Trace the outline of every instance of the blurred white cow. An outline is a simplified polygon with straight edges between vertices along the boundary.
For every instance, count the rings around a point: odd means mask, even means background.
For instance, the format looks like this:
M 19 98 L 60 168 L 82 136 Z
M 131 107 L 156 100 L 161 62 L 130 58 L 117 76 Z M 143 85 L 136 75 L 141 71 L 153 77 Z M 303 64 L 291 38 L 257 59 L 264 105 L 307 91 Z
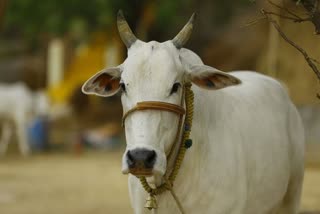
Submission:
M 15 129 L 20 150 L 23 155 L 27 155 L 30 154 L 30 148 L 28 143 L 27 128 L 29 123 L 34 117 L 46 114 L 49 108 L 47 96 L 42 92 L 37 92 L 33 93 L 24 83 L 6 84 L 2 83 L 0 86 L 0 96 L 1 100 L 0 105 L 0 119 L 2 123 L 2 134 L 0 140 L 0 155 L 4 155 L 7 149 L 10 139 L 13 135 L 13 130 Z

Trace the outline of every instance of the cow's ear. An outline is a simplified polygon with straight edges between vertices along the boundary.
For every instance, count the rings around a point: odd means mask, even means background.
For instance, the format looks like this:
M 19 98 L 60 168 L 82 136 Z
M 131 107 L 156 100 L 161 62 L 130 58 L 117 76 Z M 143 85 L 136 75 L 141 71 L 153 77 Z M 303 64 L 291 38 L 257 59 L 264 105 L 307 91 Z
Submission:
M 117 93 L 120 89 L 120 84 L 119 86 L 121 72 L 121 68 L 119 67 L 112 67 L 114 68 L 109 68 L 101 71 L 96 74 L 86 81 L 82 87 L 82 92 L 86 94 L 92 94 L 104 97 L 108 97 L 113 95 Z
M 241 83 L 241 81 L 237 78 L 229 74 L 209 66 L 201 64 L 197 65 L 194 65 L 188 66 L 187 70 L 188 76 L 191 81 L 198 86 L 202 88 L 211 90 L 215 90 L 223 88 L 230 86 L 237 85 Z

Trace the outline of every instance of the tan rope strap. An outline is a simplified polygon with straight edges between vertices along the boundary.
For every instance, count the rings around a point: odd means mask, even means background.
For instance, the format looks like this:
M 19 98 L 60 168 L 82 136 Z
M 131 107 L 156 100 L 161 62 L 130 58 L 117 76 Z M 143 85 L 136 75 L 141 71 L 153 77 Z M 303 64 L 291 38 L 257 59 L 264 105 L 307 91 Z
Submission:
M 172 185 L 168 179 L 166 179 L 166 182 L 170 185 L 170 189 L 169 190 L 175 201 L 181 213 L 181 214 L 185 214 L 185 212 L 180 201 L 177 196 L 174 190 L 173 189 Z
M 178 153 L 175 162 L 173 169 L 167 179 L 165 174 L 164 176 L 165 182 L 159 186 L 155 188 L 150 187 L 145 177 L 139 177 L 141 183 L 146 192 L 148 192 L 150 197 L 155 201 L 155 196 L 160 194 L 169 189 L 176 202 L 181 213 L 183 214 L 185 213 L 182 208 L 182 206 L 173 190 L 173 183 L 178 173 L 185 155 L 186 150 L 188 147 L 186 143 L 191 141 L 189 138 L 191 130 L 192 125 L 193 111 L 194 107 L 193 105 L 194 99 L 194 95 L 191 89 L 191 83 L 187 83 L 184 87 L 185 87 L 185 94 L 186 110 L 186 114 L 184 124 L 184 128 L 182 136 Z M 153 208 L 155 207 L 150 207 Z
M 157 101 L 145 101 L 141 102 L 138 102 L 135 107 L 134 107 L 125 113 L 122 119 L 122 125 L 124 125 L 125 120 L 129 114 L 139 110 L 159 110 L 166 111 L 178 114 L 179 115 L 184 115 L 185 113 L 185 109 L 182 107 L 181 106 L 169 103 Z

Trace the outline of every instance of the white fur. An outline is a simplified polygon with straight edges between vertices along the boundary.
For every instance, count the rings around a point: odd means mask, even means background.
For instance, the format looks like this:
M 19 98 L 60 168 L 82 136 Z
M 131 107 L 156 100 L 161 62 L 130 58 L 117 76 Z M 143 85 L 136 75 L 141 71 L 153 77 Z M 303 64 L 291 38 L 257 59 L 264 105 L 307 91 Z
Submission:
M 242 84 L 217 90 L 204 90 L 196 86 L 192 87 L 195 94 L 193 125 L 191 135 L 194 144 L 187 152 L 180 171 L 174 184 L 174 190 L 187 213 L 216 214 L 270 214 L 274 213 L 293 214 L 298 213 L 303 175 L 304 134 L 302 124 L 296 109 L 292 103 L 283 87 L 275 80 L 254 72 L 243 71 L 231 72 L 229 76 L 241 80 Z M 201 59 L 191 51 L 186 49 L 177 50 L 170 41 L 162 43 L 153 42 L 145 43 L 138 41 L 128 50 L 128 57 L 122 65 L 121 74 L 121 79 L 126 85 L 126 93 L 121 94 L 124 111 L 131 109 L 139 101 L 162 101 L 176 104 L 180 103 L 182 92 L 181 88 L 176 94 L 169 95 L 173 83 L 189 81 L 190 78 L 207 76 L 207 71 L 192 70 L 193 65 L 201 66 Z M 158 184 L 162 182 L 161 177 L 166 169 L 166 155 L 170 149 L 178 126 L 178 117 L 174 114 L 160 111 L 149 110 L 135 112 L 129 115 L 125 122 L 125 129 L 127 141 L 127 151 L 136 148 L 144 148 L 156 150 L 157 158 L 153 171 L 155 175 L 148 181 L 153 184 Z M 143 207 L 147 195 L 136 176 L 129 175 L 129 189 L 132 206 L 136 214 L 151 213 Z M 179 213 L 177 206 L 170 193 L 166 192 L 157 197 L 159 206 L 156 214 Z M 127 174 L 126 151 L 123 157 L 123 172 Z

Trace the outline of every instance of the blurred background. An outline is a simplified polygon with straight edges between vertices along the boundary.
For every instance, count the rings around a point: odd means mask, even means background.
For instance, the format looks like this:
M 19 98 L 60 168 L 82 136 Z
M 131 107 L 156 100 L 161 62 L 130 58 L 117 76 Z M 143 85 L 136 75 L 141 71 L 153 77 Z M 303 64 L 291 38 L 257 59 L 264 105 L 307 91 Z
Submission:
M 119 95 L 109 98 L 101 98 L 82 94 L 80 88 L 88 78 L 103 68 L 120 64 L 126 58 L 126 50 L 119 37 L 116 27 L 116 14 L 119 9 L 123 10 L 131 27 L 139 39 L 146 41 L 156 40 L 161 42 L 173 38 L 194 11 L 198 14 L 195 29 L 187 47 L 199 54 L 205 63 L 224 71 L 239 70 L 254 70 L 275 77 L 286 85 L 293 100 L 300 112 L 305 126 L 307 142 L 306 153 L 306 171 L 302 202 L 302 208 L 309 211 L 320 210 L 320 105 L 316 95 L 320 90 L 319 81 L 306 62 L 302 55 L 284 41 L 267 21 L 261 19 L 260 8 L 270 8 L 270 4 L 264 1 L 244 0 L 164 0 L 160 1 L 142 0 L 67 0 L 0 0 L 0 7 L 0 192 L 0 214 L 21 214 L 64 213 L 68 214 L 103 213 L 132 213 L 127 190 L 127 177 L 121 174 L 121 156 L 125 146 L 124 134 L 121 125 L 122 108 Z M 308 52 L 314 58 L 320 61 L 320 36 L 314 34 L 314 27 L 311 22 L 297 23 L 275 17 L 284 32 Z M 274 0 L 274 2 L 302 15 L 306 13 L 301 6 L 292 0 Z M 273 11 L 282 14 L 282 9 L 271 7 Z

